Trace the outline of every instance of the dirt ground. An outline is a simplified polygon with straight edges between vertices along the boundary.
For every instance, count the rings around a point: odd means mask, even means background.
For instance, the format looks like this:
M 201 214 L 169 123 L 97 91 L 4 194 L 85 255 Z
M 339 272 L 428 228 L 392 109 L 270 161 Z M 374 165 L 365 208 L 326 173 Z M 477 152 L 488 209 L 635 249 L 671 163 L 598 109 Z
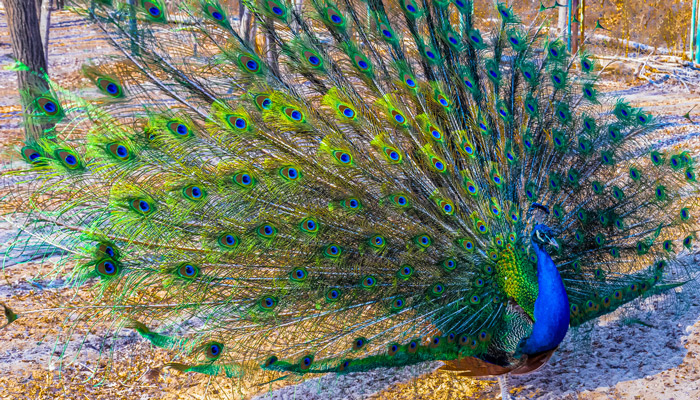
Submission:
M 11 305 L 21 318 L 0 332 L 0 399 L 158 399 L 243 398 L 267 387 L 244 392 L 231 380 L 181 373 L 162 367 L 169 360 L 166 352 L 152 347 L 132 331 L 125 330 L 106 346 L 101 345 L 107 327 L 99 324 L 88 330 L 83 325 L 70 328 L 71 312 L 46 309 L 59 305 L 68 309 L 89 294 L 29 282 L 42 268 L 35 263 L 5 264 L 0 274 L 0 303 Z M 550 364 L 534 374 L 511 380 L 511 394 L 518 399 L 700 399 L 700 296 L 693 290 L 679 290 L 672 301 L 651 300 L 631 318 L 610 318 L 569 336 Z M 284 389 L 263 394 L 260 399 L 362 399 L 489 399 L 498 397 L 499 390 L 495 380 L 461 378 L 434 371 L 439 362 L 395 370 L 379 370 L 371 374 L 321 377 L 293 386 L 283 382 Z M 624 96 L 672 125 L 657 135 L 665 147 L 683 141 L 691 148 L 700 149 L 700 127 L 681 116 L 700 103 L 700 77 L 688 80 L 670 78 L 658 85 L 634 78 L 630 72 L 640 64 L 633 62 L 617 67 L 604 83 L 603 90 Z M 50 74 L 60 85 L 73 89 L 85 88 L 91 83 L 79 74 L 80 66 L 90 58 L 110 54 L 112 50 L 101 34 L 74 15 L 64 11 L 53 14 L 50 48 Z M 0 152 L 10 149 L 21 141 L 20 114 L 14 72 L 5 69 L 12 61 L 4 10 L 0 7 Z M 9 241 L 15 231 L 12 221 L 0 221 L 0 244 Z M 68 335 L 78 338 L 65 348 L 59 345 Z M 699 107 L 691 113 L 691 118 L 700 123 Z

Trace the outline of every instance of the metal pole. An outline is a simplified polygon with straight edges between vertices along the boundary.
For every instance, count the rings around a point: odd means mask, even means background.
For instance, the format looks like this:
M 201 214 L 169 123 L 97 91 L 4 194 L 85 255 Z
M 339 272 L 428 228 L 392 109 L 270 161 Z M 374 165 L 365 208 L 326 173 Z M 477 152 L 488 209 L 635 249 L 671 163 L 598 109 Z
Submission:
M 699 64 L 700 64 L 700 26 L 696 26 L 696 41 L 695 45 L 696 49 L 696 53 L 695 62 Z M 696 4 L 698 1 L 696 0 Z M 692 22 L 695 23 L 695 21 Z
M 692 60 L 694 52 L 695 30 L 696 20 L 696 12 L 698 0 L 693 0 L 692 7 L 692 14 L 690 26 L 690 36 L 689 40 L 690 46 L 690 56 L 691 60 Z
M 570 52 L 572 49 L 572 18 L 573 14 L 572 9 L 572 4 L 573 0 L 568 0 L 568 11 L 567 32 L 568 30 L 567 39 L 567 47 Z

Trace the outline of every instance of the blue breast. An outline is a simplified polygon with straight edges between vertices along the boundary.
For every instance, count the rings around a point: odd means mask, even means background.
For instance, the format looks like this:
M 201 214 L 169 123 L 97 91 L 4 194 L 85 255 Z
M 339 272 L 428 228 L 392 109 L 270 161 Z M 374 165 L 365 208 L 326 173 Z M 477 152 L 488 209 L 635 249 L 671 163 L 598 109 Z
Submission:
M 533 242 L 533 246 L 537 255 L 537 266 L 539 290 L 534 309 L 534 323 L 532 333 L 525 341 L 521 349 L 521 353 L 534 354 L 553 349 L 559 345 L 567 333 L 569 324 L 569 306 L 568 297 L 560 275 L 552 259 L 546 251 Z

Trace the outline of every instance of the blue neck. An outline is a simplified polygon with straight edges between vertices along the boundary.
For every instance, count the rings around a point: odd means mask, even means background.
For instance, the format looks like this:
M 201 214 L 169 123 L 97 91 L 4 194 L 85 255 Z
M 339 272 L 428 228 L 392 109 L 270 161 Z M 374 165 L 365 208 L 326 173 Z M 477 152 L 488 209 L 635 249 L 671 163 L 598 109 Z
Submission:
M 524 342 L 521 351 L 526 354 L 534 354 L 554 349 L 558 346 L 565 336 L 568 330 L 570 314 L 568 298 L 564 285 L 555 264 L 548 253 L 532 240 L 533 246 L 537 256 L 537 276 L 539 289 L 534 309 L 534 323 L 532 333 Z

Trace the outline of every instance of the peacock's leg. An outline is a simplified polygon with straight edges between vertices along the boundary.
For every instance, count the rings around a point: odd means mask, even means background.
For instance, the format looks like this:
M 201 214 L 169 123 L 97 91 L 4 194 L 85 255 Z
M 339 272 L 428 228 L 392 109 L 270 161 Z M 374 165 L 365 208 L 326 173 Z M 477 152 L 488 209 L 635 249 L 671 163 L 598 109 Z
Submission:
M 508 374 L 498 375 L 498 380 L 501 392 L 501 399 L 504 400 L 511 400 L 511 396 L 510 398 L 507 375 Z

